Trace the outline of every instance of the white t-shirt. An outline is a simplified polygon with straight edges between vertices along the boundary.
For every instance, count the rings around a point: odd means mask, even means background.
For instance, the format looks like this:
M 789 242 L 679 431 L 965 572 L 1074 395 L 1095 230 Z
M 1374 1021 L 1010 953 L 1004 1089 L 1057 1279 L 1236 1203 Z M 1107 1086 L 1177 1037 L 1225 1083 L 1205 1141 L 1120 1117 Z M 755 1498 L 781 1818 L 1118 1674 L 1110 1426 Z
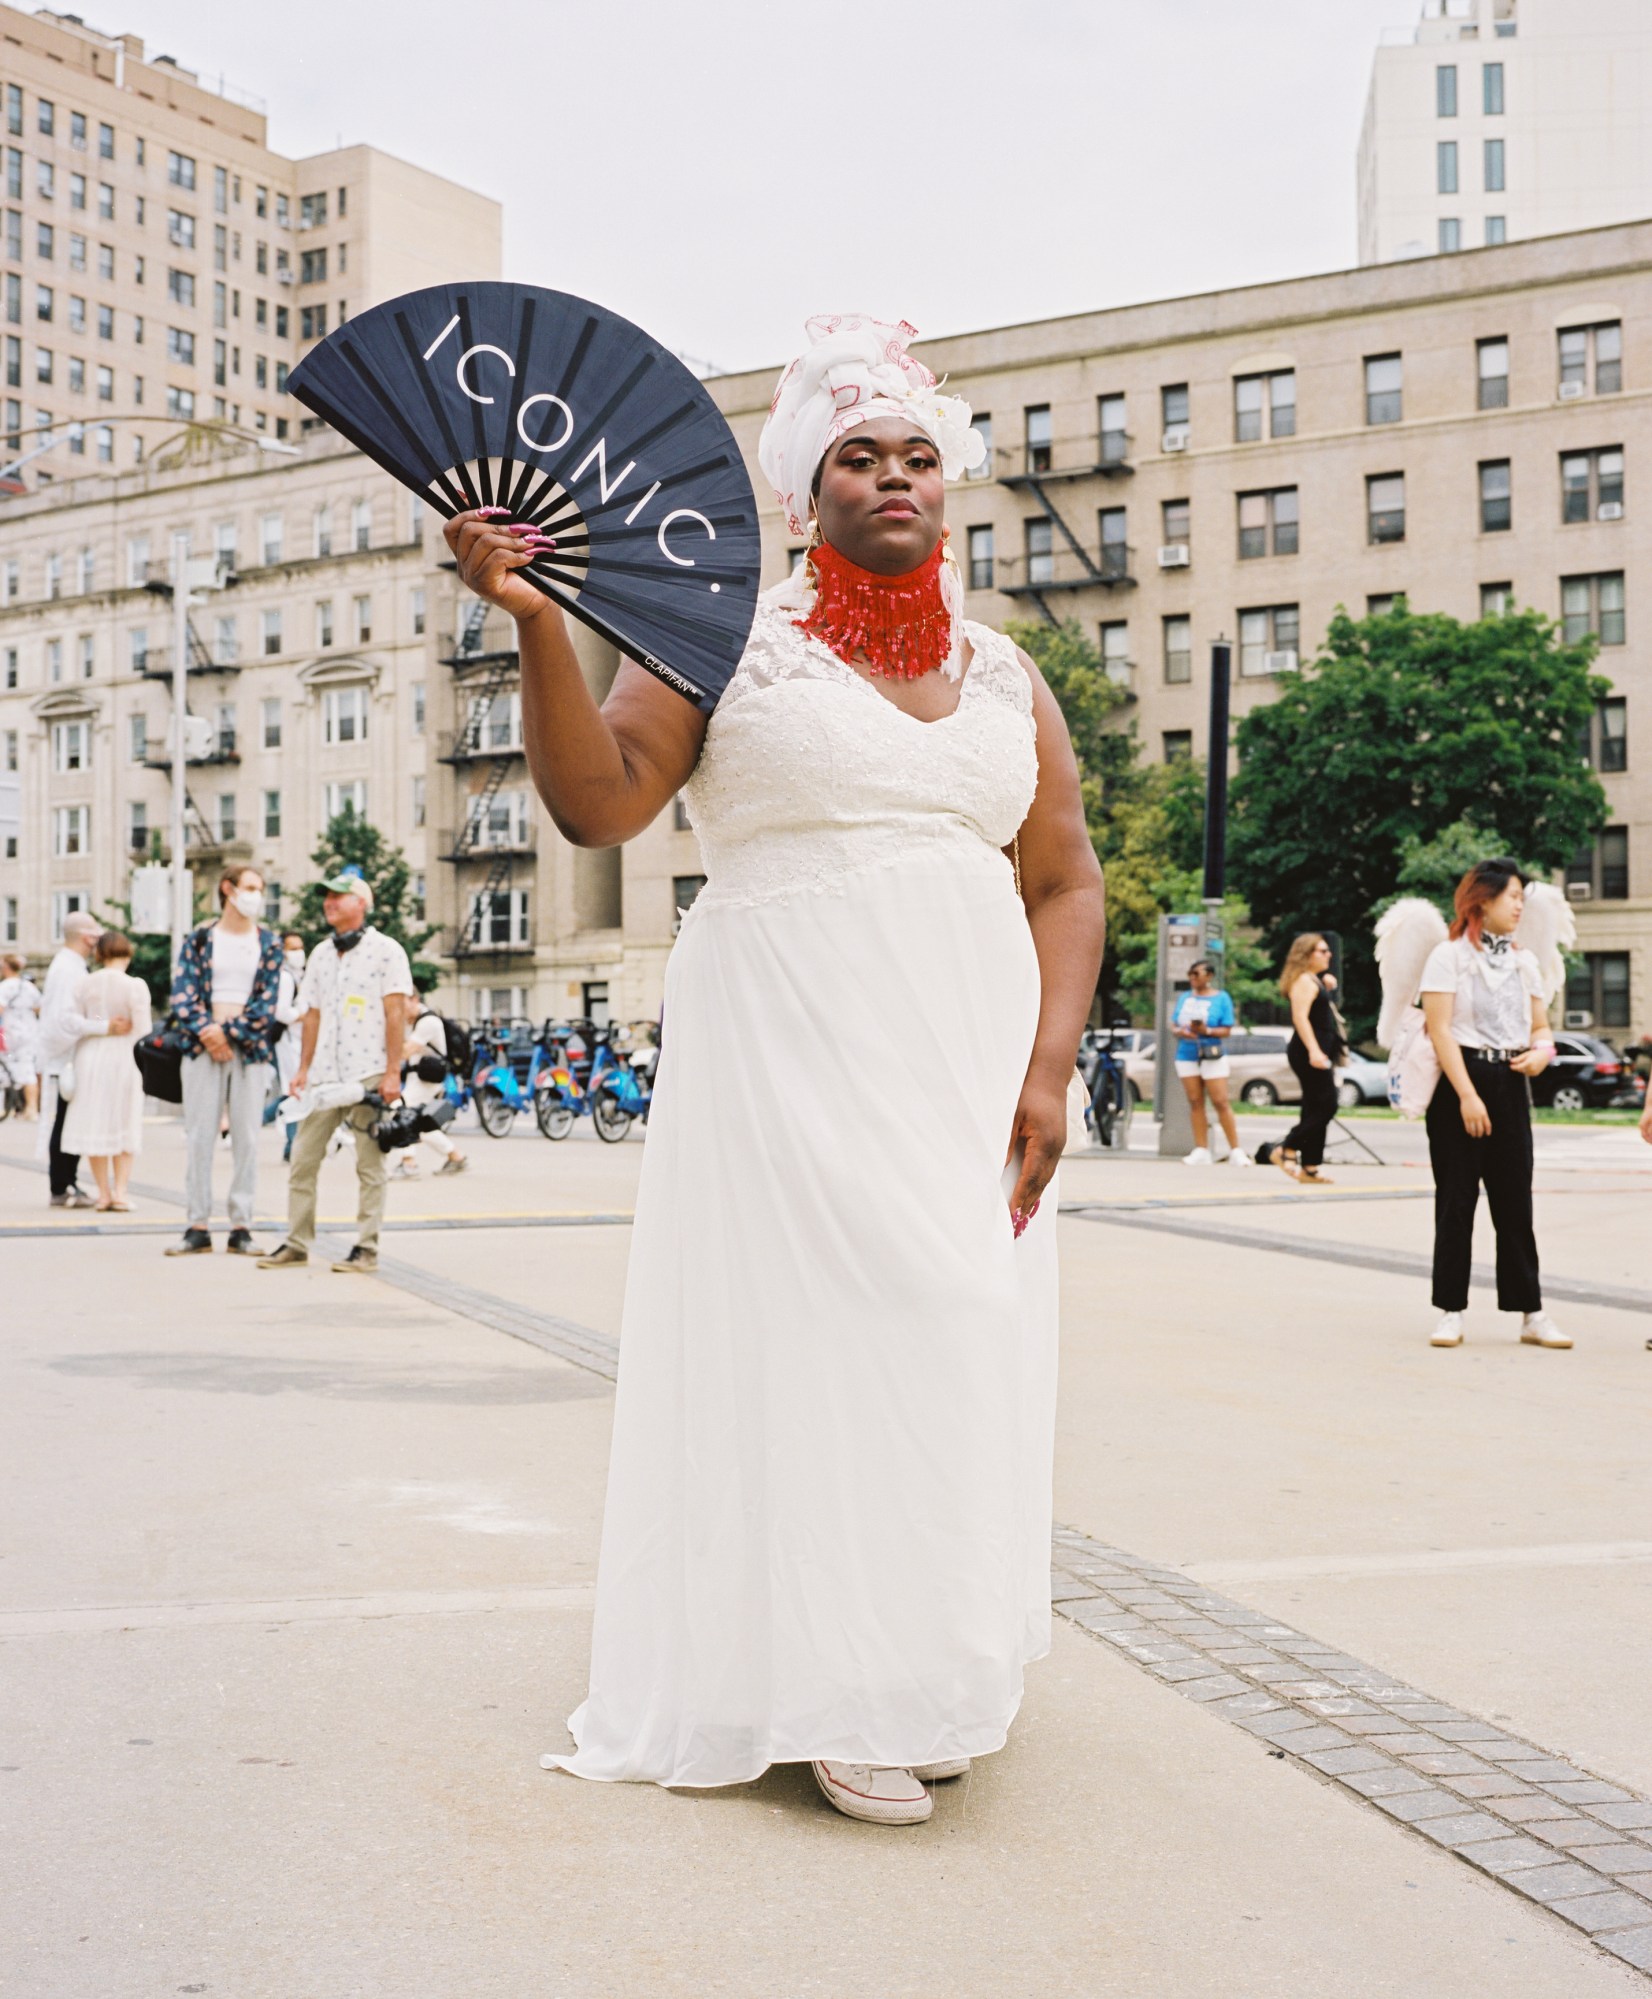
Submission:
M 251 997 L 261 953 L 261 934 L 256 925 L 241 935 L 230 933 L 221 922 L 214 925 L 212 941 L 212 986 L 211 1003 L 214 1009 L 227 1009 L 237 1013 L 244 1011 Z
M 1537 958 L 1529 950 L 1514 948 L 1496 957 L 1474 946 L 1466 936 L 1434 946 L 1425 966 L 1419 991 L 1453 994 L 1454 1006 L 1450 1033 L 1464 1047 L 1516 1050 L 1530 1046 L 1532 1035 L 1532 998 L 1543 998 Z
M 411 996 L 414 989 L 407 957 L 402 947 L 376 929 L 368 928 L 353 949 L 341 955 L 329 937 L 311 953 L 299 994 L 300 1010 L 320 1012 L 319 1033 L 309 1075 L 311 1085 L 369 1080 L 383 1075 L 387 1054 L 384 998 L 391 994 Z

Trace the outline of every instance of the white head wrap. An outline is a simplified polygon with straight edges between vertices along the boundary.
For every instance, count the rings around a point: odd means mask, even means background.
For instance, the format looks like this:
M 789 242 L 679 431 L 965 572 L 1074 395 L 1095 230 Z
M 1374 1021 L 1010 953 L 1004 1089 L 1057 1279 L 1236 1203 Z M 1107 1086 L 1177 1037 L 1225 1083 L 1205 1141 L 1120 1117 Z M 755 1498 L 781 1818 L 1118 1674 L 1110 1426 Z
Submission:
M 894 325 L 862 315 L 820 315 L 805 323 L 811 346 L 784 371 L 758 446 L 759 463 L 775 490 L 792 533 L 807 532 L 812 480 L 827 451 L 847 431 L 879 416 L 894 416 L 912 423 L 933 441 L 941 457 L 943 477 L 951 481 L 984 462 L 987 447 L 980 433 L 970 427 L 971 410 L 963 399 L 938 393 L 934 374 L 906 351 L 918 330 L 904 321 Z

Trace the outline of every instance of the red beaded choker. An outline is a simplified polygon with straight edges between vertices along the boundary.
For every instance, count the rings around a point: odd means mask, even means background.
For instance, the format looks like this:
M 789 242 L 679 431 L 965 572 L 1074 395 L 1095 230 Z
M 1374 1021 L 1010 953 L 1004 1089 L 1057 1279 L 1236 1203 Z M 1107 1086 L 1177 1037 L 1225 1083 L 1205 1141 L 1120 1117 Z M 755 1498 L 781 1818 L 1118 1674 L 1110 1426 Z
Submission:
M 815 601 L 807 615 L 793 622 L 849 663 L 858 655 L 874 674 L 913 680 L 944 665 L 952 646 L 952 618 L 943 598 L 941 579 L 945 550 L 944 540 L 913 570 L 892 577 L 863 570 L 827 542 L 813 547 L 807 559 L 816 583 Z

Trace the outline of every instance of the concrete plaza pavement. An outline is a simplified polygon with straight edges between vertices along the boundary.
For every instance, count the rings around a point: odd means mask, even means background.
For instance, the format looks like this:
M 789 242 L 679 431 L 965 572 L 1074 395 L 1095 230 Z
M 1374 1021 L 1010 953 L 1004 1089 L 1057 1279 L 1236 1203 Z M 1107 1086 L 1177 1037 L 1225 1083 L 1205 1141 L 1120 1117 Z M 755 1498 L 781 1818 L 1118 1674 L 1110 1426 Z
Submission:
M 48 1211 L 27 1127 L 0 1125 L 3 1728 L 0 1809 L 12 1863 L 0 1899 L 0 1990 L 45 1999 L 207 1992 L 251 1999 L 830 1994 L 1329 1999 L 1383 1994 L 1573 1999 L 1649 1990 L 1646 1976 L 1537 1902 L 1257 1738 L 1063 1617 L 1006 1751 L 940 1794 L 929 1826 L 897 1835 L 841 1821 L 794 1768 L 724 1793 L 590 1786 L 536 1768 L 582 1691 L 612 1392 L 604 1369 L 561 1357 L 569 1322 L 612 1346 L 641 1144 L 464 1134 L 471 1174 L 392 1187 L 383 1279 L 263 1271 L 226 1257 L 166 1261 L 183 1169 L 176 1125 L 150 1125 L 130 1217 Z M 1428 1349 L 1426 1176 L 1414 1130 L 1361 1124 L 1386 1163 L 1339 1166 L 1336 1189 L 1300 1194 L 1276 1174 L 1075 1156 L 1063 1169 L 1064 1330 L 1055 1513 L 1066 1526 L 1161 1565 L 1633 1792 L 1652 1790 L 1652 1721 L 1647 1701 L 1652 1275 L 1641 1276 L 1652 1153 L 1627 1131 L 1541 1133 L 1538 1228 L 1548 1273 L 1578 1293 L 1556 1312 L 1579 1341 L 1571 1354 L 1524 1349 L 1478 1290 L 1463 1350 Z M 354 1183 L 342 1157 L 323 1178 L 323 1219 L 348 1222 Z M 266 1133 L 260 1212 L 280 1214 L 279 1145 Z

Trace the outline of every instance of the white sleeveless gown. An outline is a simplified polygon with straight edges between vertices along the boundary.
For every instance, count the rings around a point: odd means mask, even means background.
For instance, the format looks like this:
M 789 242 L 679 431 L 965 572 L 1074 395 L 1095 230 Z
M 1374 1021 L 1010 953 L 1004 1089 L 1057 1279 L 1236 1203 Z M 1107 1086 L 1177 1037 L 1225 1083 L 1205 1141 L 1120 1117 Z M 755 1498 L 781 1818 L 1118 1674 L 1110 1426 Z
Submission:
M 1005 856 L 1037 784 L 1030 684 L 1009 640 L 978 625 L 956 713 L 928 725 L 912 718 L 795 625 L 789 584 L 762 600 L 743 662 L 717 708 L 686 796 L 709 870 L 667 968 L 662 1062 L 645 1154 L 629 1268 L 588 1698 L 569 1721 L 578 1754 L 544 1760 L 586 1777 L 705 1787 L 753 1780 L 771 1763 L 821 1758 L 904 1766 L 999 1749 L 1021 1701 L 1023 1664 L 1047 1651 L 1057 1304 L 1054 1189 L 1018 1244 L 1008 1215 L 1005 1149 L 1038 1018 L 1040 972 Z

